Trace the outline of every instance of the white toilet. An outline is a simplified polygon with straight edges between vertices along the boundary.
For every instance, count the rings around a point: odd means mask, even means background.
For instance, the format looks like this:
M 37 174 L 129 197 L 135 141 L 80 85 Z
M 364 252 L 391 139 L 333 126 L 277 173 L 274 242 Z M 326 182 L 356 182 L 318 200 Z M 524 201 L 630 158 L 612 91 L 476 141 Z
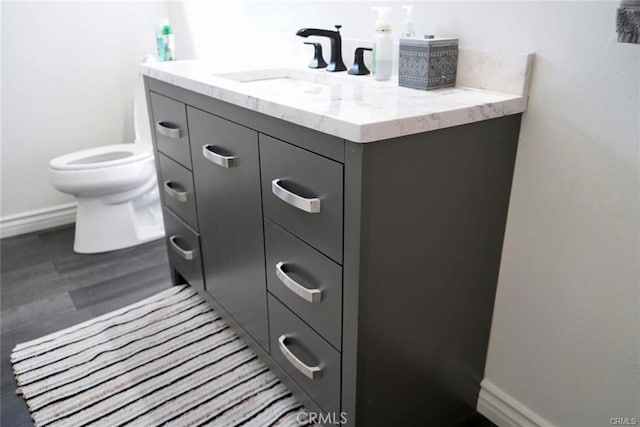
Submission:
M 80 253 L 97 253 L 115 250 L 133 246 L 163 237 L 164 233 L 159 196 L 156 180 L 156 172 L 143 81 L 140 75 L 134 99 L 134 117 L 135 139 L 133 143 L 104 146 L 79 151 L 55 158 L 49 162 L 50 179 L 53 186 L 62 192 L 74 195 L 77 199 L 74 251 Z

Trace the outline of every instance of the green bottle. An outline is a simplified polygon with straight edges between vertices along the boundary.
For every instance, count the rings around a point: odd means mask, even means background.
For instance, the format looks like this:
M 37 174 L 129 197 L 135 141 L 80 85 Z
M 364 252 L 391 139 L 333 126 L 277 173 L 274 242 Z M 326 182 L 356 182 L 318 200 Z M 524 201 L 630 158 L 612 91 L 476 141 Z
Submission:
M 171 26 L 166 18 L 163 23 L 161 31 L 163 43 L 164 53 L 162 60 L 167 61 L 175 61 L 175 44 L 173 31 Z

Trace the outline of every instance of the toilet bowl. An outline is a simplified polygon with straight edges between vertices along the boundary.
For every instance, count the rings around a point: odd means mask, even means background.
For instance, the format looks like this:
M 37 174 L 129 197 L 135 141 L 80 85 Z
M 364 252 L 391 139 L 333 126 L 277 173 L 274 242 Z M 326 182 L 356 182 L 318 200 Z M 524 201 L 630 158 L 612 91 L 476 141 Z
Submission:
M 140 75 L 134 99 L 134 125 L 136 137 L 134 143 L 117 144 L 81 150 L 52 159 L 49 164 L 50 183 L 59 191 L 76 196 L 77 206 L 74 245 L 74 251 L 80 253 L 97 253 L 115 250 L 133 246 L 163 237 L 164 233 L 159 194 L 156 181 L 156 172 L 142 79 Z

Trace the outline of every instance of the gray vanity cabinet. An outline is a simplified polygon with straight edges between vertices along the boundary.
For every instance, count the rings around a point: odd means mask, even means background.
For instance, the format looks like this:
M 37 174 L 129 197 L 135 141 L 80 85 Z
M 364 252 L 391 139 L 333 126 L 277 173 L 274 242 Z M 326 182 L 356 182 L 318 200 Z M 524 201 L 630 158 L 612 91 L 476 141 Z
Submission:
M 266 297 L 266 281 L 264 271 L 264 246 L 259 166 L 258 132 L 197 109 L 187 106 L 193 169 L 202 247 L 204 274 L 207 292 L 221 304 L 228 312 L 265 350 L 269 349 Z
M 171 180 L 170 189 L 189 193 L 189 181 L 193 179 L 194 216 L 189 204 L 164 195 L 165 221 L 174 283 L 191 283 L 308 409 L 350 426 L 457 426 L 475 412 L 485 363 L 520 124 L 520 114 L 364 144 L 350 142 L 152 79 L 145 78 L 155 135 L 160 185 Z M 169 132 L 157 123 L 180 128 L 180 132 Z

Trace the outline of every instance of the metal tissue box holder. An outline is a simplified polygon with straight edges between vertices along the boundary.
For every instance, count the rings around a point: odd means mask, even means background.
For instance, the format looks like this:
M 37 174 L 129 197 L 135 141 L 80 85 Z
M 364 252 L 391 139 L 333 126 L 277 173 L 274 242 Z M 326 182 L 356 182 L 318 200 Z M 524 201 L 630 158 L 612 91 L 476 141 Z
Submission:
M 458 39 L 446 38 L 432 39 L 400 39 L 399 48 L 399 86 L 428 90 L 455 86 L 457 73 L 458 51 Z

